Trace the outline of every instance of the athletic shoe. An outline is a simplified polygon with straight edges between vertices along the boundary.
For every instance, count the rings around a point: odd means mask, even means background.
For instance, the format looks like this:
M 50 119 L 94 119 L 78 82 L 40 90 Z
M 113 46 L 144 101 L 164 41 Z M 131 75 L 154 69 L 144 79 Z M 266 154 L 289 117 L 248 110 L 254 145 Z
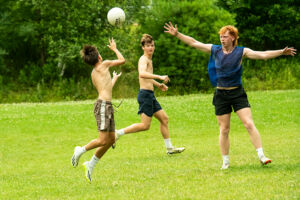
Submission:
M 89 167 L 89 162 L 87 161 L 83 163 L 83 167 L 85 172 L 85 177 L 88 182 L 91 183 L 92 179 L 91 178 L 92 172 L 92 168 Z
M 222 168 L 221 166 L 221 170 L 225 170 L 229 168 L 229 163 L 223 163 Z
M 74 153 L 71 160 L 71 163 L 74 168 L 78 166 L 78 163 L 81 156 L 81 154 L 77 153 L 80 151 L 81 147 L 80 146 L 76 146 L 74 150 Z
M 173 147 L 171 148 L 167 148 L 167 154 L 175 154 L 183 152 L 185 149 L 184 147 L 178 147 L 180 148 Z
M 115 142 L 112 146 L 113 150 L 116 146 L 116 144 L 117 140 L 120 138 L 120 134 L 119 136 L 117 129 L 115 132 Z
M 268 165 L 266 164 L 271 163 L 271 159 L 268 158 L 264 156 L 263 155 L 260 159 L 261 164 L 264 165 Z

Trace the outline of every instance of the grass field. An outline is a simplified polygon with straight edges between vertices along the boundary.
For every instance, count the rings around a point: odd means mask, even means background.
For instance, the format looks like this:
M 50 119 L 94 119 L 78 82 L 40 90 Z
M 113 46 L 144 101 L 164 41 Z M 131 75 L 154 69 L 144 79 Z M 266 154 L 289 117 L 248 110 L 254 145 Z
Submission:
M 110 149 L 100 161 L 94 170 L 92 184 L 87 183 L 83 175 L 82 163 L 90 159 L 94 151 L 87 152 L 80 160 L 79 167 L 74 169 L 70 163 L 75 145 L 84 145 L 97 136 L 96 124 L 93 114 L 93 101 L 51 103 L 29 104 L 0 104 L 0 199 L 138 199 L 213 199 L 300 199 L 300 90 L 268 91 L 247 92 L 252 109 L 254 121 L 261 135 L 265 154 L 273 160 L 269 166 L 262 167 L 258 161 L 256 152 L 249 139 L 248 134 L 236 115 L 232 115 L 230 138 L 231 142 L 230 156 L 231 168 L 225 172 L 220 170 L 222 162 L 218 144 L 218 126 L 211 103 L 213 94 L 207 94 L 157 98 L 169 116 L 169 124 L 172 142 L 176 146 L 186 146 L 186 151 L 181 154 L 170 156 L 166 155 L 158 121 L 154 120 L 149 131 L 124 136 L 119 140 L 115 150 Z M 138 105 L 135 99 L 125 99 L 122 105 L 115 115 L 117 129 L 122 128 L 140 120 L 136 113 Z M 118 104 L 120 99 L 113 102 Z

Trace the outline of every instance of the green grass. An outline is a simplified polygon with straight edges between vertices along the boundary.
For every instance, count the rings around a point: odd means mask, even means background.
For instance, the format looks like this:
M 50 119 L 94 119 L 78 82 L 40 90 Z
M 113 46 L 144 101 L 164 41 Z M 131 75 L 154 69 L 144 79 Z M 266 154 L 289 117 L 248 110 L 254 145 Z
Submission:
M 84 145 L 97 136 L 96 125 L 93 114 L 93 101 L 50 103 L 34 104 L 30 103 L 14 104 L 0 104 L 0 199 L 156 199 L 295 199 L 300 199 L 300 150 L 299 146 L 300 130 L 300 90 L 290 90 L 286 91 L 267 91 L 247 92 L 252 109 L 254 121 L 261 135 L 265 154 L 273 159 L 269 166 L 262 167 L 259 162 L 254 148 L 251 143 L 247 132 L 235 114 L 232 115 L 230 136 L 231 142 L 230 156 L 231 168 L 226 171 L 221 171 L 220 167 L 222 163 L 218 143 L 218 126 L 211 103 L 212 95 L 205 94 L 158 98 L 164 109 L 168 114 L 172 143 L 177 146 L 186 146 L 186 151 L 179 155 L 167 156 L 157 120 L 153 120 L 150 130 L 125 136 L 120 139 L 115 150 L 110 149 L 99 162 L 94 170 L 92 184 L 88 184 L 84 178 L 81 164 L 86 160 L 90 159 L 94 151 L 87 152 L 80 160 L 80 166 L 74 170 L 69 162 L 75 145 Z M 122 128 L 140 120 L 136 113 L 138 105 L 135 99 L 125 99 L 123 104 L 115 115 L 116 121 L 116 128 Z M 118 104 L 120 99 L 113 102 Z

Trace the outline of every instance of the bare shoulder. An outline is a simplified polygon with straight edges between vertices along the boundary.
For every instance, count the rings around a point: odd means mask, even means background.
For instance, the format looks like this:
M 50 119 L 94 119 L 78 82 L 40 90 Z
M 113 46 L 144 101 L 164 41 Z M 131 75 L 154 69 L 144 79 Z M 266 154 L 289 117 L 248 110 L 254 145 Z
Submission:
M 139 60 L 139 63 L 147 63 L 148 61 L 148 59 L 143 55 L 142 55 Z
M 98 72 L 102 72 L 103 71 L 109 67 L 109 61 L 105 60 L 107 61 L 104 61 L 100 64 L 94 67 L 94 70 Z
M 146 66 L 148 65 L 148 60 L 144 55 L 140 57 L 138 64 L 139 67 Z

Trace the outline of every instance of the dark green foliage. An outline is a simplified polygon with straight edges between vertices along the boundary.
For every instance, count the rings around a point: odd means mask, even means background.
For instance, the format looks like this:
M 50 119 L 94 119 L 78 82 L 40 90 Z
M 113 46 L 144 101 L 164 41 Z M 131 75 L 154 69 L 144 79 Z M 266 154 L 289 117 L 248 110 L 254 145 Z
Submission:
M 155 72 L 159 74 L 168 74 L 171 79 L 170 86 L 179 89 L 181 94 L 198 90 L 206 91 L 211 88 L 208 77 L 207 66 L 209 58 L 209 55 L 201 52 L 184 44 L 174 37 L 164 33 L 164 23 L 171 21 L 174 24 L 178 24 L 179 31 L 200 41 L 206 43 L 219 43 L 218 35 L 218 31 L 222 26 L 235 23 L 231 15 L 226 11 L 217 7 L 211 0 L 198 0 L 196 1 L 181 1 L 163 2 L 154 4 L 152 9 L 148 12 L 151 12 L 143 24 L 143 30 L 152 35 L 156 41 L 156 48 L 154 58 Z
M 98 97 L 90 81 L 91 67 L 83 63 L 80 57 L 79 52 L 84 44 L 92 44 L 97 46 L 100 53 L 104 59 L 116 59 L 115 54 L 106 47 L 109 38 L 114 37 L 120 50 L 126 59 L 126 64 L 112 69 L 124 72 L 114 89 L 114 97 L 122 98 L 135 96 L 138 89 L 137 62 L 142 53 L 139 42 L 143 33 L 150 33 L 156 41 L 156 50 L 154 56 L 154 73 L 159 74 L 168 74 L 171 79 L 168 94 L 181 94 L 193 92 L 212 90 L 207 73 L 207 66 L 209 55 L 196 50 L 184 44 L 177 39 L 164 33 L 163 23 L 170 21 L 178 25 L 179 31 L 205 43 L 219 43 L 218 30 L 223 26 L 229 24 L 236 25 L 240 31 L 240 44 L 257 50 L 278 49 L 287 45 L 299 48 L 299 18 L 299 2 L 294 0 L 271 1 L 237 0 L 171 0 L 68 0 L 0 0 L 0 102 L 43 101 L 72 100 Z M 277 89 L 296 88 L 299 83 L 299 62 L 297 58 L 275 59 L 271 61 L 244 61 L 244 84 L 251 89 Z M 113 7 L 120 7 L 126 12 L 126 22 L 120 27 L 114 27 L 107 23 L 107 11 Z M 273 70 L 279 70 L 284 75 L 282 80 Z
M 280 49 L 286 46 L 293 46 L 299 48 L 300 46 L 300 0 L 218 0 L 218 5 L 226 9 L 235 15 L 235 19 L 240 32 L 240 40 L 243 45 L 257 50 Z
M 47 84 L 62 78 L 74 78 L 77 80 L 82 77 L 88 77 L 91 69 L 84 65 L 80 57 L 79 52 L 84 44 L 92 44 L 97 45 L 102 57 L 112 59 L 116 56 L 110 52 L 106 46 L 110 37 L 115 37 L 121 51 L 128 47 L 127 53 L 134 49 L 135 45 L 129 46 L 127 42 L 136 36 L 130 33 L 133 20 L 127 20 L 125 25 L 121 28 L 114 27 L 108 24 L 106 18 L 108 10 L 113 7 L 122 7 L 125 11 L 129 19 L 133 19 L 138 8 L 145 4 L 146 1 L 131 0 L 125 1 L 120 1 L 78 0 L 54 1 L 41 0 L 37 1 L 33 0 L 24 1 L 20 0 L 14 1 L 5 1 L 1 0 L 1 6 L 0 29 L 2 34 L 0 36 L 0 56 L 4 58 L 4 62 L 1 66 L 1 73 L 14 78 L 27 76 L 33 73 L 28 71 L 36 70 L 33 74 L 34 83 L 28 80 L 29 85 L 44 80 Z M 8 69 L 4 72 L 3 65 Z M 130 54 L 125 55 L 130 57 Z

